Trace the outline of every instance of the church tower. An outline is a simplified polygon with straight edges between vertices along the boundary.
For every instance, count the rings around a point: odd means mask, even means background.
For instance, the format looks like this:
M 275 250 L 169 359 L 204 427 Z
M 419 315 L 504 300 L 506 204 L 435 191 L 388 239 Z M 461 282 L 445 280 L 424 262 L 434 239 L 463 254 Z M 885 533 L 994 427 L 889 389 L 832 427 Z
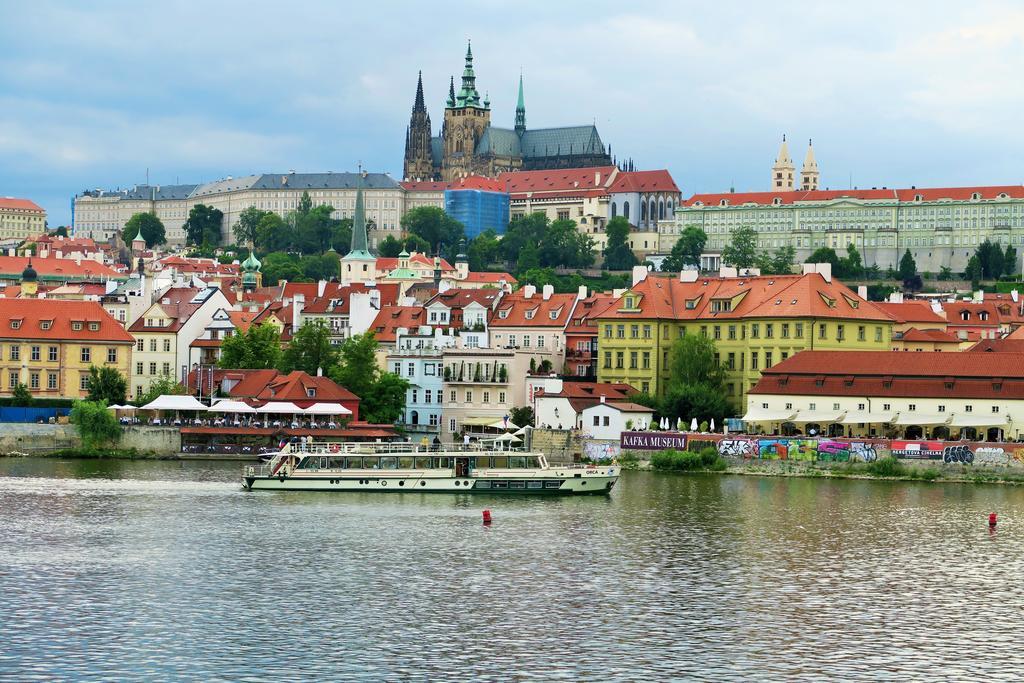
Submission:
M 340 281 L 342 285 L 364 282 L 371 282 L 376 280 L 376 257 L 369 251 L 362 186 L 362 175 L 360 175 L 360 182 L 357 187 L 352 229 L 351 247 L 349 252 L 341 259 L 340 268 Z
M 414 104 L 406 135 L 405 156 L 403 177 L 408 180 L 420 179 L 427 180 L 433 179 L 434 173 L 431 151 L 431 122 L 425 106 L 422 83 L 422 71 L 419 74 Z
M 771 191 L 790 191 L 794 190 L 794 182 L 795 166 L 789 154 L 785 136 L 784 134 L 778 156 L 772 169 L 772 180 Z
M 475 153 L 477 145 L 490 123 L 490 108 L 488 100 L 482 100 L 476 88 L 471 45 L 467 45 L 461 89 L 455 94 L 453 80 L 444 115 L 443 140 L 442 180 L 451 181 L 475 172 Z
M 813 191 L 819 189 L 819 172 L 813 149 L 812 141 L 809 139 L 808 147 L 801 173 L 801 189 L 805 191 Z
M 520 74 L 518 92 L 517 106 L 515 112 L 515 131 L 521 138 L 526 130 L 526 117 L 522 74 Z

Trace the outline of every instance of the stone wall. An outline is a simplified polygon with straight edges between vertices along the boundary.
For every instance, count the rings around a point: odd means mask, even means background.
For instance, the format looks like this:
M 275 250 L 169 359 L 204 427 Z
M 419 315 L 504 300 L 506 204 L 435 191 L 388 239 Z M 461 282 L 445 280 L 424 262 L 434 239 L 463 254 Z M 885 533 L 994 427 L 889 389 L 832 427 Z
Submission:
M 158 455 L 178 455 L 181 451 L 181 437 L 180 430 L 175 427 L 159 427 L 132 425 L 124 428 L 119 444 L 120 448 L 134 448 L 142 453 L 153 452 Z
M 82 445 L 75 426 L 66 424 L 3 423 L 0 427 L 0 454 L 15 453 L 40 454 L 57 450 L 78 448 Z M 181 452 L 180 432 L 177 428 L 169 427 L 128 426 L 124 428 L 118 447 L 128 449 L 134 448 L 141 453 L 154 453 L 158 455 L 175 455 Z

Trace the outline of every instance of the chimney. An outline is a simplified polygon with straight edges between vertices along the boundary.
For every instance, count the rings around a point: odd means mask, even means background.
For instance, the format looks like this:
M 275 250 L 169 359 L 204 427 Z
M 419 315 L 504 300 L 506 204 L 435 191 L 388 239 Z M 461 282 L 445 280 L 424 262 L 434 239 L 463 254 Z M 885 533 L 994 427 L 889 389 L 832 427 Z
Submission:
M 301 327 L 300 319 L 301 313 L 304 307 L 304 294 L 296 294 L 293 296 L 292 311 L 292 326 L 293 334 Z
M 650 271 L 648 267 L 644 265 L 637 265 L 632 267 L 632 286 L 634 286 L 646 279 Z
M 578 288 L 577 297 L 578 300 L 582 300 L 586 298 L 588 293 L 588 288 L 584 285 L 582 285 Z
M 523 288 L 523 295 L 525 299 L 529 299 L 533 297 L 536 292 L 536 287 L 533 285 L 525 285 Z
M 680 282 L 696 282 L 698 278 L 699 272 L 697 269 L 681 270 L 680 273 Z
M 1011 300 L 1016 304 L 1019 300 L 1019 291 L 1015 289 L 1014 289 L 1010 291 Z
M 722 278 L 735 278 L 738 276 L 738 272 L 735 267 L 725 266 L 720 266 L 719 277 Z
M 859 285 L 857 288 L 857 293 L 859 297 L 866 300 L 867 298 L 867 285 Z
M 554 292 L 553 285 L 545 284 L 542 289 L 542 299 L 545 301 L 549 300 Z
M 599 398 L 601 404 L 605 404 L 606 402 L 606 395 L 604 395 L 602 394 Z
M 600 171 L 596 171 L 595 174 L 595 186 L 599 188 L 601 180 L 601 175 Z
M 327 282 L 326 280 L 319 280 L 317 284 L 317 296 L 320 297 L 324 296 L 325 291 Z

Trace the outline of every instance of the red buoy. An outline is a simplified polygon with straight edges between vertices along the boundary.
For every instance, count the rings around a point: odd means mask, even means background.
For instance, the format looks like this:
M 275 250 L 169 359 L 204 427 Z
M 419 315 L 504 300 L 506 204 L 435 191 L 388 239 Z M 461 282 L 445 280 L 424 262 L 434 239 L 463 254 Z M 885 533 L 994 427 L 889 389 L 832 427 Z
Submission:
M 492 523 L 491 513 L 489 509 L 484 509 L 482 513 L 483 521 L 484 525 L 488 525 Z
M 989 514 L 988 522 L 990 527 L 995 527 L 997 524 L 997 513 L 993 512 Z

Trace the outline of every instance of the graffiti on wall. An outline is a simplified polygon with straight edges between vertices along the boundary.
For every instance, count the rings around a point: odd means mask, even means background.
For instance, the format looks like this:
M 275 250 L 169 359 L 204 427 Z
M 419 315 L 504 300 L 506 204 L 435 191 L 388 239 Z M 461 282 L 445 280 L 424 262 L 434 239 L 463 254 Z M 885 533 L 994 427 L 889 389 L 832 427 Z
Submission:
M 583 442 L 583 457 L 593 462 L 604 461 L 609 461 L 619 457 L 621 450 L 619 443 L 587 440 Z
M 736 437 L 719 440 L 718 449 L 721 456 L 738 457 L 749 459 L 842 462 L 872 462 L 879 457 L 878 452 L 883 444 L 867 441 L 839 441 L 835 440 L 793 437 Z

